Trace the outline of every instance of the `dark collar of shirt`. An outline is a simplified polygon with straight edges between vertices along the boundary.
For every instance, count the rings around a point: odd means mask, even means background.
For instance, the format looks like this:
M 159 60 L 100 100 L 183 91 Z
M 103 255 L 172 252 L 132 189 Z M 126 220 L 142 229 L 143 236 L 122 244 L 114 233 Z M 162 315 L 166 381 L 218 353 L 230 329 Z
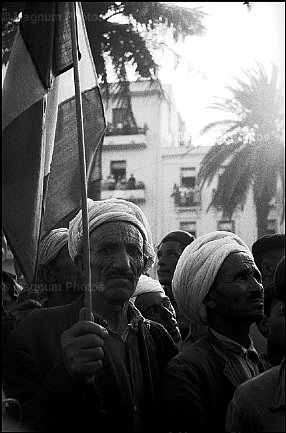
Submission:
M 108 330 L 110 334 L 120 337 L 124 342 L 126 341 L 131 330 L 135 332 L 137 332 L 138 331 L 139 323 L 141 323 L 144 319 L 139 310 L 130 302 L 128 303 L 127 312 L 127 325 L 120 335 L 109 329 L 108 322 L 99 315 L 95 313 L 93 313 L 95 322 L 104 327 Z
M 253 341 L 249 335 L 249 344 L 248 348 L 245 347 L 241 345 L 235 341 L 221 334 L 209 327 L 209 331 L 223 346 L 224 350 L 226 354 L 235 355 L 241 355 L 244 357 L 247 355 L 254 361 L 258 362 L 259 357 L 257 352 L 255 348 L 254 349 Z
M 224 370 L 223 371 L 225 376 L 229 379 L 232 384 L 236 387 L 245 381 L 260 374 L 259 367 L 259 356 L 255 349 L 254 349 L 252 340 L 249 336 L 249 347 L 247 348 L 217 332 L 210 328 L 209 327 L 208 332 L 211 338 L 211 342 L 214 350 L 225 362 Z

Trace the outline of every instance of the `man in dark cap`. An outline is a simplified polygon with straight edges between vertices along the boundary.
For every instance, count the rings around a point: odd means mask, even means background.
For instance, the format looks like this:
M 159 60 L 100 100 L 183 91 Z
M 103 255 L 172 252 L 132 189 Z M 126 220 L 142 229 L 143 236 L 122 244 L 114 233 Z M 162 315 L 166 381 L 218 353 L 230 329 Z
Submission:
M 254 258 L 255 262 L 261 273 L 262 277 L 262 282 L 265 290 L 268 285 L 272 283 L 276 267 L 279 262 L 285 254 L 285 234 L 274 234 L 272 235 L 267 235 L 260 238 L 252 245 L 252 251 Z
M 281 310 L 283 302 L 277 298 L 274 283 L 273 281 L 267 288 L 264 298 L 264 316 L 261 321 L 257 322 L 257 326 L 262 335 L 267 339 L 267 351 L 260 353 L 260 358 L 264 360 L 268 364 L 270 368 L 280 364 L 285 354 L 285 320 Z
M 285 356 L 280 365 L 276 366 L 239 386 L 236 391 L 229 405 L 226 417 L 226 425 L 225 431 L 238 432 L 250 431 L 261 432 L 285 432 Z M 283 303 L 281 314 L 285 315 L 285 255 L 277 266 L 274 279 L 274 283 L 277 299 Z
M 270 235 L 266 235 L 256 240 L 252 246 L 252 251 L 255 262 L 262 275 L 262 282 L 264 289 L 265 296 L 267 297 L 267 293 L 273 289 L 272 285 L 276 267 L 284 255 L 285 253 L 285 234 L 274 234 Z M 267 351 L 267 344 L 266 339 L 258 330 L 256 324 L 253 324 L 250 330 L 250 334 L 254 341 L 254 345 L 259 353 Z
M 173 276 L 178 260 L 186 246 L 194 241 L 195 237 L 188 232 L 181 230 L 171 232 L 165 236 L 163 238 L 158 246 L 157 257 L 158 260 L 157 269 L 158 278 L 165 291 L 166 295 L 170 298 L 172 305 L 174 306 L 180 331 L 183 339 L 186 337 L 189 331 L 189 325 L 179 312 L 173 295 L 171 284 Z

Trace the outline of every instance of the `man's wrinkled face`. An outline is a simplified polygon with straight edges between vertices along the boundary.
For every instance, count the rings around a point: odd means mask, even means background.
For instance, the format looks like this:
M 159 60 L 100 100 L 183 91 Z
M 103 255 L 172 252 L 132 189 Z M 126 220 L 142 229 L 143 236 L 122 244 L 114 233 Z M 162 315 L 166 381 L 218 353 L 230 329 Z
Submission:
M 55 276 L 55 283 L 60 284 L 63 288 L 66 287 L 67 289 L 79 291 L 80 279 L 81 279 L 79 271 L 76 268 L 69 254 L 68 247 L 66 243 L 60 250 L 57 255 L 49 265 Z
M 175 311 L 171 303 L 169 298 L 160 292 L 149 292 L 138 295 L 135 301 L 135 305 L 139 310 L 144 317 L 148 319 L 162 324 L 169 333 L 173 339 L 175 343 L 180 342 L 180 333 L 177 322 L 176 317 Z
M 236 252 L 230 254 L 224 261 L 217 274 L 214 284 L 210 291 L 215 303 L 216 313 L 229 320 L 252 323 L 263 317 L 263 287 L 261 283 L 261 275 L 257 267 L 251 257 L 245 253 L 241 252 Z
M 91 270 L 92 288 L 96 291 L 110 303 L 123 303 L 130 299 L 135 290 L 139 278 L 142 273 L 144 265 L 143 252 L 143 237 L 138 228 L 129 223 L 117 221 L 106 223 L 95 229 L 90 235 L 90 252 Z
M 184 248 L 180 242 L 176 241 L 166 241 L 159 246 L 157 253 L 157 257 L 158 261 L 157 270 L 158 278 L 161 284 L 170 286 L 177 263 L 182 253 Z

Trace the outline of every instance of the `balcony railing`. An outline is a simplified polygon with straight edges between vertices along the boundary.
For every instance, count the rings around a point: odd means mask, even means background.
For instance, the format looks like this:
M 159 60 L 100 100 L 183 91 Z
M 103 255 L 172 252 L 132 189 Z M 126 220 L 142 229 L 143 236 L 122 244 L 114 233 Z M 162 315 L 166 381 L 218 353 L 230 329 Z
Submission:
M 132 126 L 127 124 L 118 123 L 120 124 L 115 125 L 112 123 L 107 123 L 107 127 L 105 132 L 105 136 L 127 135 L 134 135 L 143 134 L 145 135 L 148 129 L 147 124 L 146 125 L 145 123 L 143 127 Z
M 140 203 L 145 202 L 146 198 L 145 197 L 145 190 L 141 189 L 142 190 L 102 190 L 101 193 L 101 200 L 105 199 L 116 198 L 124 199 L 132 202 L 136 204 L 142 202 Z
M 108 178 L 106 181 L 102 181 L 101 192 L 101 199 L 118 198 L 124 199 L 136 203 L 145 202 L 145 187 L 144 183 L 140 181 L 136 182 L 134 186 L 130 186 L 127 182 L 117 186 L 108 181 Z
M 200 206 L 201 202 L 201 197 L 200 192 L 199 190 L 194 188 L 178 187 L 174 187 L 173 192 L 171 195 L 174 199 L 174 203 L 176 207 L 187 207 Z

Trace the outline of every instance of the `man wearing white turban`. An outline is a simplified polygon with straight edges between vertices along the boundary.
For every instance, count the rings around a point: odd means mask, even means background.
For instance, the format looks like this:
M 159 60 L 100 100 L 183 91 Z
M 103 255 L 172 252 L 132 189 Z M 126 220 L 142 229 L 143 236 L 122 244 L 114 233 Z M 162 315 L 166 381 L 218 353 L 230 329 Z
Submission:
M 68 304 L 74 301 L 82 292 L 80 281 L 80 275 L 75 266 L 69 254 L 68 247 L 68 228 L 58 228 L 52 230 L 45 236 L 41 239 L 39 249 L 37 283 L 35 288 L 28 287 L 24 288 L 9 314 L 15 326 L 29 313 L 37 309 L 51 307 Z
M 216 231 L 200 237 L 186 247 L 179 260 L 173 278 L 173 293 L 179 309 L 186 319 L 193 323 L 209 326 L 206 335 L 194 343 L 185 342 L 180 354 L 175 357 L 168 365 L 163 395 L 164 401 L 163 405 L 167 431 L 193 431 L 197 432 L 224 431 L 224 420 L 227 406 L 237 386 L 241 383 L 264 371 L 265 365 L 260 361 L 249 334 L 250 325 L 263 315 L 263 290 L 260 273 L 255 264 L 251 252 L 243 241 L 232 232 Z
M 130 301 L 134 303 L 134 304 L 145 318 L 162 324 L 178 346 L 181 342 L 181 335 L 177 323 L 175 311 L 170 301 L 169 297 L 167 297 L 163 288 L 159 282 L 145 275 L 141 275 L 137 284 L 136 289 Z
M 129 300 L 133 295 L 140 275 L 151 267 L 155 257 L 149 225 L 145 216 L 138 206 L 123 200 L 112 199 L 100 201 L 88 200 L 88 213 L 90 237 L 90 259 L 92 290 L 92 305 L 93 321 L 86 321 L 84 303 L 81 297 L 69 305 L 44 309 L 32 313 L 23 320 L 20 327 L 14 329 L 8 338 L 5 360 L 4 390 L 7 396 L 18 399 L 23 406 L 23 422 L 39 431 L 62 430 L 82 431 L 91 427 L 100 432 L 113 432 L 119 428 L 129 433 L 155 431 L 159 428 L 157 421 L 157 403 L 167 362 L 178 352 L 173 341 L 167 331 L 159 324 L 145 319 Z M 81 210 L 70 223 L 68 245 L 71 256 L 79 272 L 83 272 Z
M 42 285 L 46 299 L 44 303 L 44 307 L 50 307 L 67 304 L 72 302 L 82 293 L 81 276 L 79 272 L 76 268 L 70 256 L 68 248 L 68 236 L 69 230 L 66 228 L 57 228 L 48 233 L 45 237 L 42 238 L 39 246 L 38 281 L 39 289 Z

